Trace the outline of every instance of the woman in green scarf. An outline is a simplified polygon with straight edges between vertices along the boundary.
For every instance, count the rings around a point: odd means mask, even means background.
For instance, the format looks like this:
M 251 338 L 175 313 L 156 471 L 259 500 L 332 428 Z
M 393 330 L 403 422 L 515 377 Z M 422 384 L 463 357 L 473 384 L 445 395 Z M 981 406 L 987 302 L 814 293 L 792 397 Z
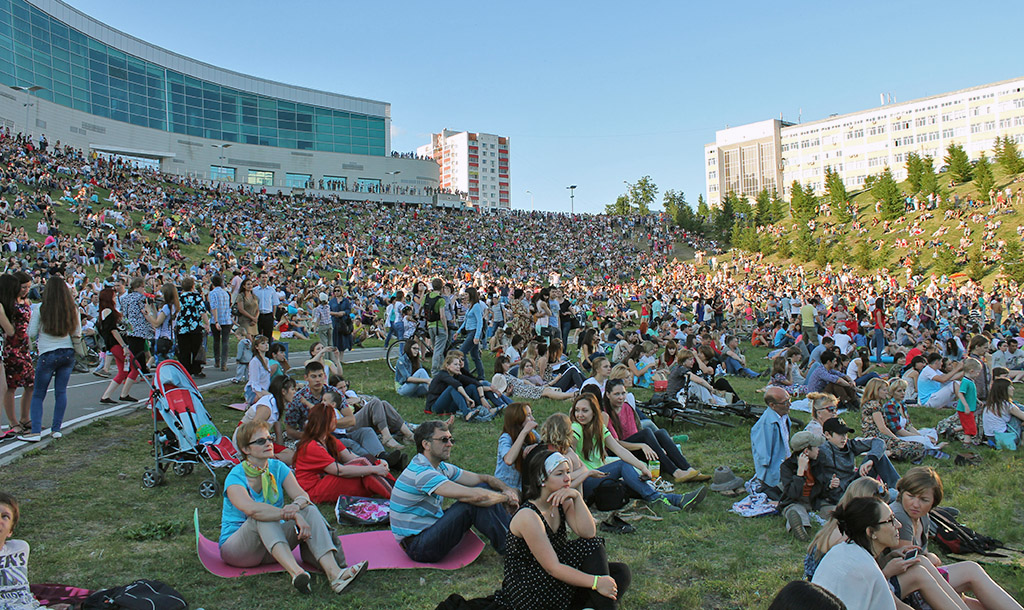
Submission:
M 276 561 L 289 573 L 293 587 L 303 593 L 310 593 L 310 574 L 299 565 L 292 553 L 292 548 L 301 543 L 303 561 L 321 566 L 334 592 L 340 593 L 367 569 L 367 561 L 345 568 L 343 556 L 336 539 L 322 515 L 299 484 L 291 470 L 282 462 L 274 458 L 273 444 L 269 428 L 265 421 L 252 421 L 239 427 L 234 436 L 244 460 L 230 471 L 225 481 L 220 544 L 221 557 L 227 564 L 239 567 L 251 567 Z M 292 503 L 284 504 L 285 495 L 292 499 Z

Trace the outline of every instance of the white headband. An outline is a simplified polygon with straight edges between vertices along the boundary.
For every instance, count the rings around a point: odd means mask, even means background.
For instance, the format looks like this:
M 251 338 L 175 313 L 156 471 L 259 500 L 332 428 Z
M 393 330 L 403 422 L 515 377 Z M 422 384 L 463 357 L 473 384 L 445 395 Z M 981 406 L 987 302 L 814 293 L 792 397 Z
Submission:
M 544 479 L 546 480 L 561 463 L 569 461 L 565 456 L 558 452 L 554 452 L 546 458 L 544 464 Z

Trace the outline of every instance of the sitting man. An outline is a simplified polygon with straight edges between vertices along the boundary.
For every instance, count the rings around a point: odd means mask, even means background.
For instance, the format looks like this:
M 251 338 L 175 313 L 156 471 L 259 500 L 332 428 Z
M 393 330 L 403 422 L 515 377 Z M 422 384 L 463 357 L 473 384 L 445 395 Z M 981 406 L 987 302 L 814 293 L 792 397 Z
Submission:
M 831 417 L 824 422 L 822 426 L 827 442 L 822 445 L 820 460 L 823 464 L 826 475 L 830 480 L 834 475 L 838 480 L 838 487 L 840 496 L 850 483 L 862 476 L 876 478 L 880 477 L 889 488 L 892 494 L 891 500 L 895 500 L 895 488 L 900 476 L 885 453 L 885 442 L 880 438 L 848 439 L 848 433 L 855 431 L 837 417 Z M 867 453 L 859 468 L 855 464 L 856 456 Z
M 724 360 L 724 364 L 727 374 L 736 374 L 754 378 L 758 377 L 761 375 L 746 366 L 746 357 L 740 352 L 739 345 L 739 338 L 736 336 L 730 336 L 726 338 L 725 347 L 722 352 Z
M 370 428 L 378 431 L 385 447 L 392 449 L 400 449 L 404 446 L 395 438 L 396 434 L 411 440 L 413 435 L 407 424 L 394 406 L 390 403 L 372 395 L 361 395 L 350 389 L 349 382 L 342 377 L 338 377 L 336 388 L 344 394 L 346 404 L 355 411 L 355 428 Z
M 824 437 L 807 431 L 802 431 L 795 433 L 789 443 L 793 453 L 780 466 L 780 477 L 782 488 L 782 498 L 778 506 L 786 522 L 787 530 L 800 541 L 808 541 L 811 523 L 809 513 L 812 510 L 820 512 L 823 519 L 828 517 L 841 495 L 838 480 L 832 479 L 826 475 L 823 461 L 820 457 L 820 446 L 826 443 Z
M 440 561 L 460 542 L 467 531 L 474 526 L 485 535 L 499 554 L 504 554 L 509 523 L 519 504 L 519 493 L 493 476 L 465 471 L 448 462 L 455 441 L 445 422 L 432 420 L 420 424 L 414 432 L 417 454 L 396 481 L 390 501 L 390 519 L 392 532 L 407 555 L 415 561 L 429 563 Z M 441 509 L 445 497 L 457 500 L 446 510 Z
M 945 408 L 952 407 L 957 400 L 958 380 L 963 377 L 962 362 L 948 364 L 948 372 L 943 372 L 942 367 L 943 358 L 939 353 L 934 352 L 927 355 L 927 364 L 918 376 L 917 386 L 918 402 L 921 406 L 927 406 L 933 408 Z
M 308 385 L 295 393 L 295 397 L 288 405 L 285 413 L 286 435 L 291 439 L 297 440 L 301 438 L 309 410 L 313 406 L 324 401 L 325 394 L 332 393 L 345 394 L 334 387 L 327 384 L 326 374 L 322 361 L 312 360 L 305 365 L 305 379 Z M 401 464 L 402 455 L 399 448 L 387 453 L 373 427 L 357 427 L 356 418 L 351 407 L 347 405 L 341 405 L 336 434 L 350 451 L 362 457 L 384 459 L 391 467 Z
M 854 382 L 847 376 L 834 370 L 838 362 L 836 353 L 826 350 L 820 357 L 821 365 L 812 368 L 807 376 L 806 385 L 808 393 L 815 392 L 822 392 L 834 395 L 839 399 L 841 407 L 848 409 L 859 409 L 859 401 Z
M 768 407 L 751 429 L 750 436 L 755 472 L 755 476 L 761 487 L 760 491 L 767 494 L 770 498 L 777 500 L 781 497 L 780 482 L 780 466 L 789 455 L 790 420 L 789 416 L 790 406 L 790 398 L 785 389 L 775 386 L 769 386 L 764 393 L 764 399 Z

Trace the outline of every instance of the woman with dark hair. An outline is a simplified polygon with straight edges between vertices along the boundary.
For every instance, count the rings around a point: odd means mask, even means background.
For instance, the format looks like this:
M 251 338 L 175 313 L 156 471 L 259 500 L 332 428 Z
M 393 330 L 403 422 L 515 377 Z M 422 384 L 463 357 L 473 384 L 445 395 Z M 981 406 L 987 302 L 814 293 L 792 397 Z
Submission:
M 174 320 L 180 309 L 177 287 L 172 283 L 168 282 L 161 287 L 163 304 L 156 314 L 153 326 L 155 339 L 154 355 L 157 363 L 170 358 L 174 345 Z
M 467 336 L 460 349 L 468 358 L 472 358 L 472 362 L 475 369 L 474 376 L 481 380 L 486 375 L 481 359 L 480 344 L 484 336 L 484 315 L 485 307 L 479 296 L 476 288 L 472 286 L 466 289 L 470 307 L 465 316 L 463 323 L 456 332 L 467 331 Z
M 583 369 L 588 372 L 592 370 L 592 359 L 604 354 L 599 348 L 597 329 L 591 328 L 587 328 L 581 335 L 578 346 L 580 363 Z
M 521 361 L 521 368 L 525 374 L 521 377 L 516 377 L 510 373 L 510 364 L 507 356 L 499 356 L 495 362 L 495 374 L 491 381 L 491 390 L 509 396 L 534 400 L 542 398 L 549 398 L 555 400 L 566 400 L 572 398 L 574 394 L 563 391 L 557 388 L 544 385 L 537 385 L 530 378 L 538 378 L 534 373 L 533 360 L 525 359 Z
M 250 337 L 255 337 L 258 333 L 258 327 L 257 323 L 259 314 L 259 306 L 258 299 L 252 291 L 252 281 L 247 276 L 240 284 L 238 293 L 235 298 L 235 302 L 237 314 L 236 319 L 239 326 L 244 328 Z
M 871 379 L 880 378 L 886 379 L 886 377 L 874 371 L 869 370 L 874 366 L 883 366 L 879 364 L 872 364 L 870 361 L 870 350 L 866 347 L 859 347 L 856 352 L 856 356 L 852 357 L 846 371 L 847 376 L 854 380 L 856 387 L 864 387 Z
M 651 429 L 641 426 L 639 417 L 627 400 L 627 391 L 623 379 L 610 379 L 606 385 L 604 397 L 607 416 L 607 429 L 620 445 L 635 455 L 639 459 L 650 461 L 658 460 L 662 471 L 673 476 L 676 482 L 703 481 L 710 479 L 710 475 L 703 474 L 689 464 L 669 435 L 663 428 Z
M 43 412 L 43 403 L 51 380 L 55 378 L 54 397 L 54 410 L 50 434 L 56 439 L 62 436 L 61 427 L 67 403 L 67 386 L 75 361 L 72 336 L 81 334 L 77 304 L 62 277 L 53 274 L 47 281 L 40 305 L 33 308 L 28 331 L 29 337 L 35 340 L 39 356 L 35 372 L 34 387 L 40 390 L 33 393 L 31 408 L 32 429 L 30 434 L 18 436 L 20 440 L 33 442 L 40 441 Z
M 395 388 L 397 393 L 406 397 L 422 397 L 426 395 L 431 379 L 430 375 L 421 364 L 420 359 L 422 348 L 417 340 L 405 341 L 404 348 L 396 366 L 395 377 Z
M 239 427 L 251 421 L 264 421 L 273 429 L 275 457 L 290 466 L 293 462 L 294 452 L 285 445 L 286 438 L 281 421 L 284 411 L 294 398 L 296 391 L 296 381 L 288 376 L 279 376 L 271 381 L 268 393 L 264 395 L 247 409 L 239 423 Z
M 570 486 L 570 463 L 562 454 L 545 449 L 532 452 L 525 462 L 523 478 L 523 504 L 510 522 L 502 588 L 494 595 L 499 607 L 520 610 L 555 610 L 584 608 L 603 609 L 617 608 L 619 599 L 626 593 L 631 581 L 630 569 L 624 564 L 608 562 L 603 539 L 597 537 L 595 522 L 579 491 Z M 570 528 L 577 537 L 569 541 L 567 533 Z
M 380 460 L 373 463 L 352 453 L 332 434 L 337 426 L 336 409 L 320 402 L 309 410 L 307 420 L 295 454 L 295 471 L 296 479 L 314 503 L 335 502 L 341 495 L 360 496 L 376 496 L 390 498 L 392 487 L 395 481 L 386 463 Z
M 114 303 L 114 288 L 106 287 L 101 290 L 99 296 L 99 319 L 98 330 L 104 342 L 105 348 L 115 359 L 117 374 L 108 385 L 99 402 L 103 404 L 117 404 L 113 397 L 116 390 L 124 383 L 124 387 L 120 394 L 120 400 L 124 402 L 135 402 L 136 399 L 129 394 L 131 387 L 139 375 L 139 368 L 128 360 L 130 353 L 125 339 L 126 333 L 124 322 Z
M 27 297 L 31 284 L 31 276 L 21 270 L 0 276 L 0 300 L 13 328 L 13 333 L 6 338 L 3 354 L 4 369 L 7 387 L 4 396 L 4 408 L 12 425 L 15 426 L 14 409 L 14 400 L 17 389 L 23 388 L 20 406 L 20 417 L 16 422 L 23 432 L 28 432 L 31 426 L 30 409 L 33 394 L 34 370 L 31 354 L 31 342 L 28 335 L 28 327 L 31 315 L 31 304 Z
M 882 364 L 882 357 L 886 342 L 885 337 L 885 330 L 888 320 L 885 311 L 883 298 L 880 297 L 875 300 L 874 307 L 871 313 L 871 317 L 873 328 L 873 334 L 871 343 L 875 350 L 877 364 Z
M 546 349 L 541 355 L 542 345 L 538 346 L 539 354 L 535 364 L 538 373 L 542 375 L 545 385 L 557 388 L 563 391 L 567 391 L 572 388 L 580 388 L 585 380 L 582 374 L 571 362 L 563 360 L 563 345 L 560 339 L 553 337 Z
M 5 274 L 0 277 L 0 398 L 4 403 L 4 410 L 8 419 L 9 429 L 0 435 L 0 439 L 30 431 L 31 421 L 27 418 L 20 420 L 16 418 L 12 400 L 9 407 L 6 398 L 6 390 L 7 386 L 3 355 L 6 351 L 6 343 L 15 332 L 14 328 L 7 314 L 15 310 L 15 299 L 20 287 L 12 276 L 8 281 L 9 275 Z
M 804 580 L 795 580 L 790 582 L 781 589 L 767 610 L 847 610 L 847 606 L 835 595 L 820 586 Z
M 524 458 L 527 452 L 540 441 L 536 433 L 537 422 L 533 417 L 532 408 L 528 403 L 516 402 L 508 406 L 505 410 L 502 434 L 499 436 L 496 465 L 494 476 L 516 490 L 521 488 L 521 475 Z
M 202 364 L 199 358 L 204 333 L 209 331 L 209 315 L 206 310 L 206 305 L 202 296 L 196 289 L 195 280 L 191 277 L 186 277 L 181 281 L 180 312 L 176 321 L 176 328 L 178 344 L 177 349 L 178 360 L 187 371 L 194 377 L 202 378 L 206 376 L 202 371 Z

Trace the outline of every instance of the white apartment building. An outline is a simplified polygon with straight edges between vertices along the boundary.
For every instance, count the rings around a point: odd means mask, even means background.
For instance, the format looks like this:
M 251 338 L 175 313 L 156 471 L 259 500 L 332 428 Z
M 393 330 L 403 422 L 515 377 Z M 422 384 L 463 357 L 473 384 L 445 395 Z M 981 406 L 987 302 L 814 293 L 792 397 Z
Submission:
M 417 155 L 434 158 L 440 166 L 439 187 L 468 193 L 470 202 L 483 210 L 510 209 L 509 152 L 509 138 L 491 134 L 468 132 L 458 132 L 446 129 L 439 133 L 432 134 L 431 143 L 417 148 Z
M 962 145 L 971 159 L 977 159 L 983 152 L 991 158 L 994 138 L 1008 136 L 1019 144 L 1024 142 L 1024 77 L 999 82 L 795 125 L 776 120 L 758 122 L 716 132 L 716 142 L 705 145 L 705 176 L 709 204 L 718 204 L 728 191 L 754 198 L 762 186 L 772 189 L 771 184 L 781 179 L 781 195 L 788 197 L 793 180 L 812 186 L 818 194 L 824 193 L 824 168 L 830 166 L 839 173 L 849 190 L 862 189 L 867 176 L 881 174 L 888 166 L 898 181 L 906 179 L 905 156 L 911 152 L 933 159 L 936 170 L 943 166 L 947 147 L 953 143 Z M 768 151 L 777 147 L 776 166 L 769 164 Z

